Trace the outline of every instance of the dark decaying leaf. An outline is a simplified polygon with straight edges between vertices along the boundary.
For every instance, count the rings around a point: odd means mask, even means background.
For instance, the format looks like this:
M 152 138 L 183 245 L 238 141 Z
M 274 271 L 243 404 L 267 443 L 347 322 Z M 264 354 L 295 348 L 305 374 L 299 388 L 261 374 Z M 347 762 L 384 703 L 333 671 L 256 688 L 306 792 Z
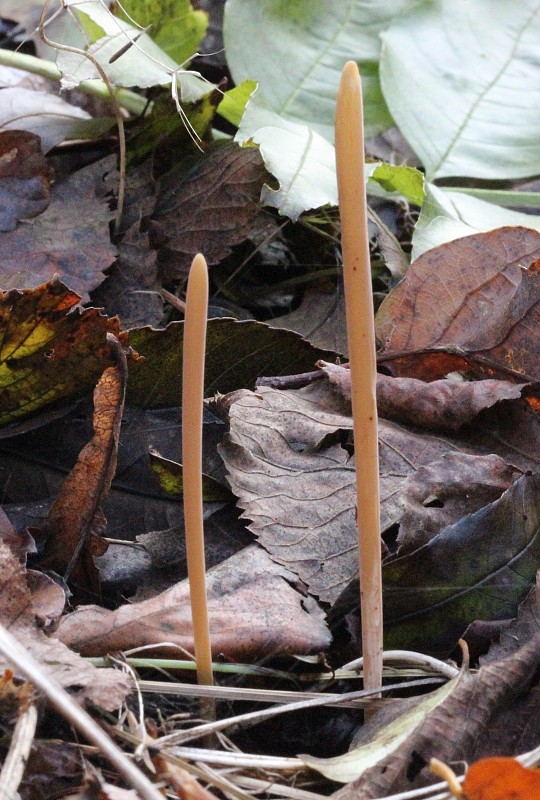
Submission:
M 104 280 L 103 271 L 110 267 L 116 255 L 116 248 L 110 243 L 109 224 L 114 214 L 104 198 L 100 196 L 99 185 L 105 171 L 112 167 L 109 159 L 105 164 L 98 162 L 83 168 L 53 185 L 51 202 L 48 208 L 36 218 L 18 226 L 15 230 L 3 234 L 0 238 L 0 285 L 3 289 L 32 287 L 50 280 L 57 274 L 74 292 L 78 292 L 84 300 L 88 299 L 88 292 Z
M 34 657 L 48 673 L 66 689 L 72 688 L 81 699 L 111 710 L 119 707 L 132 689 L 131 680 L 127 674 L 113 669 L 98 670 L 71 651 L 55 638 L 49 637 L 38 627 L 33 600 L 26 582 L 26 575 L 23 567 L 4 543 L 0 542 L 0 618 L 3 624 Z M 8 663 L 1 663 L 1 669 L 7 668 Z
M 311 289 L 306 292 L 298 309 L 286 315 L 272 319 L 269 324 L 273 327 L 286 329 L 294 331 L 304 337 L 312 346 L 331 351 L 340 355 L 347 355 L 348 351 L 345 318 L 345 308 L 342 282 L 335 288 L 329 285 L 327 292 L 322 289 Z
M 103 533 L 105 521 L 101 507 L 108 493 L 116 468 L 118 443 L 124 403 L 127 374 L 126 358 L 119 341 L 112 337 L 111 347 L 118 364 L 105 370 L 94 392 L 94 436 L 81 452 L 75 465 L 65 480 L 50 511 L 47 525 L 48 535 L 43 560 L 43 564 L 61 574 L 77 588 L 76 594 L 85 593 L 99 594 L 99 579 L 93 563 L 90 539 Z
M 489 371 L 505 370 L 539 379 L 538 342 L 540 324 L 540 234 L 530 228 L 507 227 L 458 239 L 426 252 L 413 263 L 402 281 L 384 300 L 377 313 L 376 332 L 386 354 L 404 352 L 410 353 L 431 348 L 463 352 L 472 367 Z M 395 373 L 411 377 L 426 378 L 426 359 L 420 351 L 401 365 L 398 361 L 390 362 Z M 440 375 L 433 375 L 433 360 L 430 367 L 430 377 L 443 377 L 448 372 L 461 367 L 442 362 Z
M 253 387 L 259 374 L 292 374 L 312 369 L 317 359 L 328 357 L 329 353 L 315 349 L 296 334 L 288 331 L 274 330 L 264 323 L 223 318 L 209 320 L 207 330 L 206 366 L 205 371 L 205 395 L 210 396 L 216 392 L 224 393 L 242 387 Z M 147 327 L 129 331 L 129 343 L 146 361 L 131 367 L 128 388 L 128 402 L 146 408 L 152 408 L 179 405 L 181 394 L 182 356 L 183 342 L 183 322 L 169 324 L 165 329 L 157 330 Z
M 469 623 L 475 619 L 503 619 L 515 616 L 518 604 L 533 584 L 540 559 L 540 475 L 525 475 L 517 480 L 499 499 L 448 527 L 419 550 L 383 565 L 385 624 L 385 645 L 389 648 L 417 649 L 445 656 L 451 651 Z
M 14 230 L 19 220 L 32 218 L 43 212 L 49 204 L 51 171 L 41 149 L 39 136 L 27 131 L 10 130 L 0 132 L 0 231 L 5 232 Z
M 147 233 L 140 233 L 138 221 L 126 233 L 122 240 L 118 245 L 119 257 L 110 269 L 105 280 L 92 294 L 92 303 L 103 308 L 106 314 L 120 316 L 123 330 L 146 325 L 158 325 L 163 317 L 163 302 L 159 292 L 160 285 L 157 280 L 157 259 L 155 251 L 149 249 Z
M 290 585 L 294 577 L 289 571 L 276 565 L 261 548 L 251 545 L 208 572 L 207 588 L 212 649 L 215 656 L 221 653 L 230 660 L 253 661 L 274 654 L 305 654 L 324 650 L 329 644 L 330 638 L 321 612 L 314 602 L 303 596 Z M 193 652 L 192 625 L 188 583 L 186 579 L 152 599 L 124 606 L 112 612 L 97 606 L 83 606 L 62 619 L 57 633 L 62 642 L 86 655 L 104 655 L 109 652 L 152 644 L 156 645 L 156 652 L 179 654 L 176 648 L 158 647 L 160 642 L 169 642 Z
M 457 379 L 445 379 L 429 382 L 404 377 L 394 378 L 380 373 L 377 377 L 377 405 L 379 415 L 390 420 L 428 430 L 437 430 L 455 432 L 475 419 L 480 412 L 502 401 L 521 397 L 521 391 L 526 385 L 499 380 L 486 380 L 467 382 Z M 321 362 L 321 366 L 331 383 L 337 386 L 346 398 L 350 400 L 351 393 L 350 370 L 345 366 Z
M 502 646 L 494 646 L 477 674 L 466 673 L 446 700 L 431 712 L 429 716 L 399 748 L 356 780 L 332 796 L 338 800 L 368 800 L 411 789 L 437 781 L 426 768 L 430 758 L 435 756 L 446 763 L 462 761 L 470 763 L 485 756 L 517 754 L 537 745 L 540 734 L 540 717 L 537 704 L 538 692 L 537 676 L 540 663 L 539 594 L 537 586 L 532 589 L 515 622 L 504 632 Z M 362 733 L 363 739 L 369 740 L 371 730 L 379 725 L 383 712 L 375 717 Z M 411 701 L 400 701 L 391 713 L 399 716 L 401 706 L 406 709 Z
M 233 247 L 249 237 L 255 220 L 261 213 L 259 201 L 261 189 L 268 177 L 258 148 L 241 148 L 234 142 L 212 148 L 205 159 L 198 159 L 193 169 L 176 177 L 174 171 L 166 177 L 149 225 L 151 243 L 160 250 L 160 275 L 164 282 L 182 279 L 186 276 L 193 257 L 198 252 L 203 252 L 209 265 L 216 264 L 231 253 Z
M 496 455 L 474 456 L 464 453 L 447 453 L 443 458 L 421 467 L 405 481 L 402 493 L 404 512 L 401 519 L 398 537 L 399 555 L 404 555 L 424 545 L 444 528 L 499 498 L 522 473 Z
M 98 309 L 74 309 L 81 298 L 58 281 L 54 280 L 33 290 L 0 292 L 0 425 L 12 422 L 62 398 L 76 396 L 93 387 L 106 366 L 111 363 L 110 351 L 106 339 L 107 332 L 118 334 L 119 322 L 117 318 L 109 319 L 101 315 Z

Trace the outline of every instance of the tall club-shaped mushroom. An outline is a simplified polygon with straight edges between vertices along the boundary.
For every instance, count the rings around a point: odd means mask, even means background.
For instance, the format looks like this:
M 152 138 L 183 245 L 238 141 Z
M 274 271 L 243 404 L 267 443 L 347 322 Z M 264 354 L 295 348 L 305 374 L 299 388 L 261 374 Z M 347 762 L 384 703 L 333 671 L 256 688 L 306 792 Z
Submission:
M 194 644 L 198 683 L 213 685 L 212 659 L 207 605 L 203 515 L 202 480 L 202 437 L 205 359 L 208 298 L 208 275 L 206 261 L 200 253 L 193 259 L 188 280 L 184 329 L 182 393 L 182 434 L 184 509 L 186 549 L 193 626 Z
M 356 474 L 357 515 L 364 685 L 367 690 L 381 686 L 383 638 L 378 440 L 376 393 L 376 361 L 375 340 L 364 165 L 364 141 L 361 79 L 356 63 L 351 61 L 344 66 L 337 96 L 335 134 L 337 175 L 342 235 L 343 267 L 351 380 Z

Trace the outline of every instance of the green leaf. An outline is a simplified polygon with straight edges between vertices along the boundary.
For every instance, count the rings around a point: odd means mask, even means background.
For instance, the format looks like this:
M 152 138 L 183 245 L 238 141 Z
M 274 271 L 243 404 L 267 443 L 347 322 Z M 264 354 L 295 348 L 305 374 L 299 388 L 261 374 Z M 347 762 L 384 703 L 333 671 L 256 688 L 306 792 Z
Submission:
M 246 80 L 239 85 L 225 92 L 219 105 L 217 111 L 222 117 L 237 127 L 239 126 L 247 104 L 257 87 L 256 81 Z
M 510 210 L 458 191 L 444 191 L 430 183 L 425 184 L 425 200 L 413 236 L 412 261 L 426 251 L 442 244 L 474 233 L 483 232 L 508 225 L 516 225 L 532 228 L 540 231 L 540 217 Z
M 182 465 L 174 461 L 167 459 L 155 452 L 150 452 L 149 457 L 152 470 L 156 476 L 163 491 L 172 495 L 183 497 L 184 492 L 183 479 L 183 469 Z M 232 497 L 231 491 L 209 475 L 202 474 L 203 498 L 204 502 L 229 502 Z
M 383 42 L 380 69 L 383 92 L 394 120 L 422 161 L 429 179 L 451 176 L 467 176 L 485 179 L 509 179 L 540 174 L 540 60 L 535 56 L 540 38 L 540 16 L 536 4 L 500 2 L 496 0 L 434 0 L 423 3 L 396 17 L 382 36 Z
M 190 0 L 123 0 L 122 4 L 117 4 L 115 15 L 127 22 L 135 22 L 144 29 L 150 26 L 148 32 L 153 41 L 171 58 L 179 64 L 185 64 L 192 59 L 205 35 L 208 24 L 208 15 L 202 11 L 195 11 L 192 6 Z
M 358 60 L 362 77 L 367 133 L 371 136 L 389 127 L 392 122 L 380 89 L 378 74 L 378 62 L 380 50 L 379 34 L 395 15 L 413 6 L 416 0 L 385 0 L 375 3 L 370 0 L 350 0 L 346 2 L 330 3 L 323 0 L 229 0 L 225 6 L 224 37 L 228 61 L 234 81 L 238 84 L 247 78 L 259 81 L 262 100 L 267 107 L 289 121 L 306 124 L 329 141 L 333 141 L 335 101 L 341 70 L 347 60 Z
M 397 193 L 403 196 L 412 203 L 421 207 L 424 199 L 424 176 L 420 171 L 414 168 L 403 165 L 397 166 L 386 163 L 381 163 L 376 168 L 370 178 L 370 183 L 374 182 L 383 188 L 387 193 Z M 370 187 L 368 184 L 368 192 Z
M 314 348 L 293 332 L 273 329 L 263 323 L 252 321 L 239 321 L 227 318 L 209 319 L 207 331 L 207 351 L 205 377 L 205 393 L 208 397 L 216 392 L 225 393 L 240 388 L 252 388 L 258 376 L 292 374 L 312 370 L 317 360 L 332 357 L 329 353 Z M 156 330 L 149 327 L 129 331 L 129 344 L 147 360 L 131 366 L 128 384 L 129 402 L 147 408 L 174 406 L 179 404 L 181 395 L 183 323 L 170 323 L 164 330 Z

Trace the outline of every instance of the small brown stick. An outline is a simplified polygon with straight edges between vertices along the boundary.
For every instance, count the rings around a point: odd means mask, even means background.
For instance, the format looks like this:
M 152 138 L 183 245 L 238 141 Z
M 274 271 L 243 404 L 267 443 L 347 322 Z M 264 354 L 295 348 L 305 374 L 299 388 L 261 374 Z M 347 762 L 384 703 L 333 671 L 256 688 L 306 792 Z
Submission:
M 357 514 L 362 632 L 362 650 L 364 661 L 364 687 L 371 690 L 381 686 L 383 637 L 379 478 L 378 439 L 378 421 L 376 399 L 376 359 L 373 303 L 365 186 L 363 122 L 361 81 L 356 63 L 351 61 L 344 66 L 337 96 L 335 133 L 338 187 L 342 234 L 343 266 L 351 380 L 356 472 Z
M 184 328 L 182 389 L 182 431 L 184 510 L 187 561 L 193 626 L 195 656 L 198 682 L 209 685 L 213 684 L 212 660 L 207 606 L 202 493 L 202 436 L 206 334 L 208 299 L 208 275 L 206 261 L 200 253 L 193 260 L 188 279 Z

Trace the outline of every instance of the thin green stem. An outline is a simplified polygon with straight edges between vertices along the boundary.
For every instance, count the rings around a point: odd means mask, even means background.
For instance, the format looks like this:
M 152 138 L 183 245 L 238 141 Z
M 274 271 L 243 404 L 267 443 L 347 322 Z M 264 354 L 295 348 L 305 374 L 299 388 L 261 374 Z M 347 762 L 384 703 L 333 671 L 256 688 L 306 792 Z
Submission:
M 61 78 L 61 73 L 53 62 L 33 56 L 0 48 L 0 65 L 13 67 L 34 74 L 39 75 L 52 81 L 59 82 Z M 146 98 L 130 90 L 123 88 L 115 88 L 114 96 L 119 106 L 136 116 L 142 115 L 147 108 L 148 102 Z M 88 95 L 107 101 L 111 99 L 111 94 L 103 81 L 97 79 L 84 81 L 77 88 Z

